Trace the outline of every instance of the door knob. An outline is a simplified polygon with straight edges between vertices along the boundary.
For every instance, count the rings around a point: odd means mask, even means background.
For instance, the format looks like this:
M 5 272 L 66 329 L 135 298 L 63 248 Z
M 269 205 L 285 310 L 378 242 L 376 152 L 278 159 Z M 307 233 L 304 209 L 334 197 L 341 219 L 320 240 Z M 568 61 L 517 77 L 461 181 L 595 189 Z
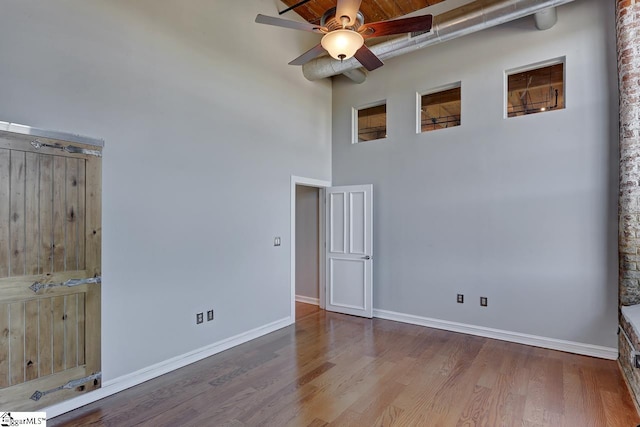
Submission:
M 367 255 L 363 257 L 362 258 L 362 259 L 369 260 L 371 259 L 371 256 Z

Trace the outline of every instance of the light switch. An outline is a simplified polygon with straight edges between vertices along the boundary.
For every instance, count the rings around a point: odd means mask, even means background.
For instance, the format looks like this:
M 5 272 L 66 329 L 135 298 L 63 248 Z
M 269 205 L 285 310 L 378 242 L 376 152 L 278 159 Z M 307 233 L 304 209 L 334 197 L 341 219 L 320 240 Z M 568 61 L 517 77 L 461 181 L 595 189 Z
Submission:
M 281 238 L 279 237 L 275 237 L 274 240 L 274 246 L 281 246 Z

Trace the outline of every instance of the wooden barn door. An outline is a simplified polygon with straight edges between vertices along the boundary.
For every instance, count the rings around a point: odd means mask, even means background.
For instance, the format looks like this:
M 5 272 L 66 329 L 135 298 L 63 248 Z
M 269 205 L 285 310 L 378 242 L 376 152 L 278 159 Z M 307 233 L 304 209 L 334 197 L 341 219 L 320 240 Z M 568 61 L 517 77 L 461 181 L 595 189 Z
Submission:
M 6 411 L 31 410 L 39 409 L 100 387 L 101 189 L 101 148 L 97 147 L 0 131 L 0 408 Z

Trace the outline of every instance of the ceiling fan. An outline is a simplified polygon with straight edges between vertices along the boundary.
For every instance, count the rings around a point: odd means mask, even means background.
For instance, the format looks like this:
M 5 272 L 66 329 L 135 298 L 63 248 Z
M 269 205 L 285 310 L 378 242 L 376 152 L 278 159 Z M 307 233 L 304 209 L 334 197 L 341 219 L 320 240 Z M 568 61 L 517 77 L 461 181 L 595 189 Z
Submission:
M 362 0 L 337 0 L 337 6 L 326 11 L 320 21 L 320 25 L 289 20 L 258 14 L 255 21 L 258 23 L 323 34 L 322 42 L 289 63 L 289 65 L 302 65 L 321 55 L 326 51 L 334 58 L 341 61 L 354 57 L 368 70 L 373 71 L 384 64 L 364 43 L 364 39 L 413 32 L 425 32 L 430 30 L 432 26 L 432 14 L 364 24 L 364 16 L 359 10 Z

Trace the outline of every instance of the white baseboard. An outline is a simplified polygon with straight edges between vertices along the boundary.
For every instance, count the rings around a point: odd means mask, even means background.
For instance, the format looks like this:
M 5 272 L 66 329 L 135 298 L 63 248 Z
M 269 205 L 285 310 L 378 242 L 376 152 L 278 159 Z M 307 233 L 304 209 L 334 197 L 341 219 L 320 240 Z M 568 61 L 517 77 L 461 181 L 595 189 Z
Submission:
M 606 359 L 613 360 L 618 360 L 618 349 L 576 342 L 567 341 L 550 338 L 490 328 L 442 320 L 424 317 L 384 310 L 374 309 L 373 312 L 374 317 L 406 323 L 473 335 L 517 343 L 538 347 Z
M 76 409 L 152 379 L 216 354 L 228 349 L 247 342 L 290 325 L 294 323 L 290 316 L 279 320 L 201 348 L 175 357 L 126 375 L 104 382 L 102 388 L 66 401 L 42 409 L 47 415 L 48 419 Z
M 298 302 L 316 305 L 319 305 L 319 299 L 300 295 L 296 295 L 294 299 Z

